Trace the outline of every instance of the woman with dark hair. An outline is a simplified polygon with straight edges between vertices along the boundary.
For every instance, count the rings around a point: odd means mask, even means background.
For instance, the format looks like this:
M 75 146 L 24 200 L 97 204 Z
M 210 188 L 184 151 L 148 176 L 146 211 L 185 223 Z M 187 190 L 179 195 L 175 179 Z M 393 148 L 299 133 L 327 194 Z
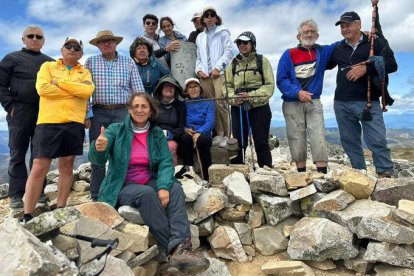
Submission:
M 180 47 L 180 42 L 178 41 L 187 41 L 187 40 L 186 36 L 177 31 L 174 30 L 175 25 L 171 18 L 169 17 L 162 17 L 160 20 L 160 30 L 164 31 L 164 36 L 160 37 L 158 41 L 158 42 L 161 47 L 162 48 L 166 49 L 166 52 L 164 53 L 164 57 L 169 67 L 171 66 L 170 53 L 171 51 L 175 51 L 179 49 Z
M 136 64 L 141 77 L 141 79 L 145 89 L 145 92 L 152 95 L 159 79 L 164 76 L 170 73 L 170 70 L 166 68 L 152 55 L 153 51 L 151 44 L 142 37 L 137 37 L 134 41 L 130 47 L 130 57 L 134 60 Z
M 188 166 L 193 166 L 194 162 L 193 157 L 194 148 L 195 148 L 199 157 L 201 172 L 203 179 L 208 181 L 209 177 L 208 173 L 208 169 L 212 163 L 210 150 L 212 143 L 212 132 L 214 125 L 214 113 L 215 111 L 214 102 L 209 100 L 205 100 L 204 94 L 200 82 L 197 78 L 190 78 L 185 81 L 187 99 L 186 104 L 186 123 L 185 132 L 182 136 L 181 142 L 183 163 L 183 167 L 176 175 L 177 178 L 181 178 L 183 174 L 189 170 Z
M 177 165 L 177 152 L 178 144 L 184 132 L 186 111 L 186 107 L 183 101 L 179 100 L 179 96 L 183 99 L 183 90 L 178 81 L 168 75 L 160 79 L 154 92 L 154 97 L 160 101 L 159 107 L 158 126 L 163 129 L 167 139 L 169 148 L 173 156 L 174 165 Z
M 109 159 L 109 168 L 100 188 L 99 200 L 114 206 L 119 205 L 128 205 L 138 209 L 145 223 L 156 238 L 160 246 L 159 250 L 172 254 L 166 265 L 187 273 L 194 273 L 207 269 L 209 265 L 208 259 L 196 257 L 191 246 L 191 235 L 185 205 L 185 196 L 180 184 L 174 177 L 174 169 L 171 155 L 169 151 L 166 139 L 162 131 L 156 124 L 158 112 L 154 100 L 148 94 L 140 92 L 132 94 L 128 103 L 128 115 L 124 122 L 111 124 L 106 131 L 102 126 L 100 136 L 90 145 L 89 154 L 90 161 L 95 164 L 104 165 Z

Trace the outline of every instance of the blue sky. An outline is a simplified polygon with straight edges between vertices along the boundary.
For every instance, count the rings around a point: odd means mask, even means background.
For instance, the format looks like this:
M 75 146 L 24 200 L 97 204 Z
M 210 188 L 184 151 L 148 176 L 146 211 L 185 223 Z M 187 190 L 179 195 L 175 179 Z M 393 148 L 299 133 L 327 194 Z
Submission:
M 256 34 L 258 51 L 268 57 L 275 71 L 279 58 L 284 50 L 297 44 L 296 36 L 298 24 L 304 19 L 313 18 L 318 22 L 320 31 L 319 44 L 326 44 L 341 39 L 339 28 L 333 25 L 343 12 L 353 10 L 361 15 L 363 30 L 370 30 L 372 9 L 370 0 L 319 0 L 301 0 L 293 1 L 289 0 L 273 1 L 267 0 L 251 1 L 247 0 L 205 1 L 170 0 L 166 1 L 136 0 L 109 1 L 104 0 L 16 0 L 2 2 L 0 13 L 0 59 L 6 54 L 22 47 L 21 34 L 24 27 L 29 24 L 40 24 L 44 29 L 46 40 L 43 52 L 56 58 L 60 56 L 60 47 L 64 39 L 68 36 L 78 37 L 85 42 L 85 57 L 98 53 L 97 48 L 87 43 L 99 30 L 110 29 L 117 35 L 124 36 L 124 41 L 117 47 L 121 53 L 128 54 L 128 48 L 135 37 L 143 32 L 142 23 L 142 16 L 147 13 L 152 13 L 160 17 L 169 15 L 175 22 L 177 30 L 188 36 L 193 27 L 190 20 L 194 12 L 202 10 L 205 6 L 214 6 L 234 38 L 243 31 L 249 30 Z M 395 53 L 400 70 L 390 76 L 390 84 L 389 89 L 396 102 L 384 116 L 388 127 L 401 126 L 414 128 L 414 31 L 414 0 L 381 0 L 378 5 L 383 31 Z M 336 69 L 326 74 L 322 99 L 324 106 L 326 121 L 334 125 L 333 97 Z M 281 110 L 280 92 L 276 90 L 271 102 L 274 123 L 281 126 L 284 122 Z M 0 129 L 6 129 L 4 110 L 0 111 Z

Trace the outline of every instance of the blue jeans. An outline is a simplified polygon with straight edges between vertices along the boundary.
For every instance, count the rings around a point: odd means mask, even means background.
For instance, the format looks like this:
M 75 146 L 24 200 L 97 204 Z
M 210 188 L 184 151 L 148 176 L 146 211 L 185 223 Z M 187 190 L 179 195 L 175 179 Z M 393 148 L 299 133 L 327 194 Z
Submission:
M 91 119 L 91 126 L 89 132 L 89 137 L 90 143 L 98 138 L 102 125 L 106 128 L 112 123 L 123 122 L 128 114 L 127 108 L 122 108 L 109 110 L 93 106 L 93 113 L 94 115 Z M 93 164 L 91 166 L 91 183 L 90 191 L 92 199 L 97 199 L 101 183 L 105 175 L 105 167 Z
M 361 121 L 362 113 L 366 105 L 366 101 L 344 101 L 334 100 L 334 109 L 338 125 L 341 142 L 343 149 L 350 159 L 352 167 L 358 169 L 366 169 L 366 165 L 361 140 L 361 129 L 362 131 L 362 136 L 367 147 L 372 152 L 373 162 L 376 169 L 377 173 L 387 171 L 393 170 L 394 164 L 391 159 L 390 154 L 390 150 L 387 146 L 386 135 L 386 130 L 383 118 L 382 110 L 379 101 L 373 101 L 370 110 L 372 117 L 372 121 Z
M 145 223 L 149 228 L 150 232 L 154 235 L 163 250 L 167 250 L 167 254 L 171 252 L 177 245 L 182 243 L 191 238 L 191 234 L 186 210 L 185 197 L 183 190 L 179 182 L 174 182 L 169 192 L 169 202 L 166 208 L 162 208 L 156 188 L 156 180 L 152 179 L 147 185 L 140 185 L 133 182 L 125 183 L 118 197 L 118 201 L 119 205 L 127 205 L 138 209 Z

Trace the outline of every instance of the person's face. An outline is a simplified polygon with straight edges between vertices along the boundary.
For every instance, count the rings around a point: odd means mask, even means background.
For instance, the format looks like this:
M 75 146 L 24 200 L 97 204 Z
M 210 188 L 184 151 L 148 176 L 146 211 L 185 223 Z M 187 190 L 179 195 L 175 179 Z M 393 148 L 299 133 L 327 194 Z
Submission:
M 33 29 L 28 29 L 24 36 L 23 35 L 22 40 L 25 45 L 26 49 L 36 51 L 40 51 L 44 44 L 45 40 L 43 33 L 40 29 L 35 28 Z
M 302 46 L 307 47 L 312 47 L 318 39 L 319 35 L 315 29 L 315 28 L 309 25 L 305 25 L 301 27 L 301 31 L 297 36 L 297 37 L 300 42 Z
M 204 14 L 204 18 L 203 20 L 205 24 L 207 27 L 211 27 L 215 25 L 217 22 L 217 15 L 215 11 L 211 10 L 207 10 Z
M 173 25 L 167 20 L 163 20 L 161 24 L 161 28 L 165 35 L 169 36 L 173 34 Z
M 188 94 L 191 99 L 194 99 L 200 96 L 201 90 L 200 85 L 198 83 L 194 82 L 190 82 L 187 86 L 187 90 L 186 88 Z
M 342 36 L 346 39 L 354 39 L 359 38 L 360 34 L 361 24 L 359 21 L 355 21 L 351 23 L 343 22 L 341 22 L 340 27 Z
M 77 43 L 73 42 L 69 42 L 64 45 L 61 50 L 62 56 L 65 64 L 67 63 L 72 64 L 70 63 L 75 63 L 82 57 L 83 53 L 82 49 L 81 48 Z
M 193 22 L 195 29 L 199 30 L 203 29 L 203 27 L 201 23 L 201 19 L 202 18 L 198 17 L 194 19 Z
M 99 41 L 97 44 L 97 46 L 101 52 L 104 56 L 110 55 L 114 55 L 116 51 L 116 45 L 117 47 L 116 40 L 112 39 L 106 39 Z
M 148 59 L 149 55 L 149 53 L 148 49 L 146 45 L 138 45 L 135 50 L 135 57 L 139 60 L 143 60 Z
M 167 101 L 171 101 L 174 97 L 175 93 L 175 86 L 173 84 L 169 83 L 164 83 L 162 89 L 162 96 L 163 100 Z
M 145 32 L 149 33 L 150 34 L 155 34 L 155 33 L 157 29 L 157 21 L 156 21 L 152 19 L 146 19 L 144 24 L 144 28 Z
M 251 41 L 245 41 L 237 40 L 236 43 L 238 47 L 240 54 L 245 55 L 247 55 L 251 53 L 253 49 L 253 45 L 252 45 Z
M 151 116 L 151 108 L 149 103 L 144 97 L 140 97 L 138 96 L 136 97 L 135 97 L 132 103 L 132 106 L 129 107 L 128 111 L 134 124 L 138 126 L 138 127 L 142 127 L 146 125 L 150 116 Z

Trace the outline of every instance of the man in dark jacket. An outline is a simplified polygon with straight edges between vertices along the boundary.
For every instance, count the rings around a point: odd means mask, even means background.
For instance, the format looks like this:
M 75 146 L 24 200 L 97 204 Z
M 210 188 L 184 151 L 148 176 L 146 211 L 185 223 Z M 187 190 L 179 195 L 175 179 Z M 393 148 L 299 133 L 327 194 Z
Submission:
M 25 46 L 22 50 L 13 52 L 5 56 L 0 63 L 0 98 L 1 104 L 7 113 L 7 120 L 9 132 L 9 140 L 10 156 L 8 172 L 9 176 L 9 195 L 11 208 L 23 208 L 23 203 L 22 198 L 25 191 L 25 186 L 27 179 L 27 170 L 25 159 L 29 144 L 32 150 L 32 142 L 38 114 L 39 102 L 39 97 L 35 88 L 37 72 L 45 61 L 53 61 L 52 57 L 42 54 L 40 51 L 44 44 L 45 40 L 42 29 L 38 26 L 28 26 L 24 29 L 22 40 Z M 43 194 L 39 201 L 44 203 L 48 200 Z M 32 158 L 30 158 L 30 169 L 32 164 Z
M 195 29 L 195 30 L 190 33 L 188 38 L 187 42 L 191 42 L 195 44 L 196 42 L 197 35 L 204 31 L 204 27 L 201 23 L 201 12 L 196 12 L 198 13 L 195 13 L 191 21 L 193 22 Z
M 370 43 L 368 36 L 360 31 L 361 27 L 361 21 L 358 14 L 352 11 L 343 14 L 335 25 L 340 25 L 341 33 L 344 38 L 335 48 L 330 60 L 329 68 L 338 65 L 337 80 L 334 101 L 334 108 L 342 145 L 351 162 L 352 167 L 358 169 L 366 169 L 366 165 L 361 140 L 361 130 L 366 145 L 372 153 L 374 166 L 379 177 L 390 177 L 393 173 L 394 164 L 391 160 L 390 151 L 387 146 L 386 135 L 386 130 L 379 101 L 381 89 L 372 79 L 378 78 L 378 73 L 373 63 L 356 65 L 369 59 Z M 375 39 L 374 50 L 375 55 L 380 56 L 384 63 L 386 73 L 391 73 L 397 71 L 397 65 L 393 52 L 381 34 Z M 371 76 L 371 97 L 372 105 L 369 109 L 370 116 L 366 116 L 367 97 L 368 83 L 368 76 Z

